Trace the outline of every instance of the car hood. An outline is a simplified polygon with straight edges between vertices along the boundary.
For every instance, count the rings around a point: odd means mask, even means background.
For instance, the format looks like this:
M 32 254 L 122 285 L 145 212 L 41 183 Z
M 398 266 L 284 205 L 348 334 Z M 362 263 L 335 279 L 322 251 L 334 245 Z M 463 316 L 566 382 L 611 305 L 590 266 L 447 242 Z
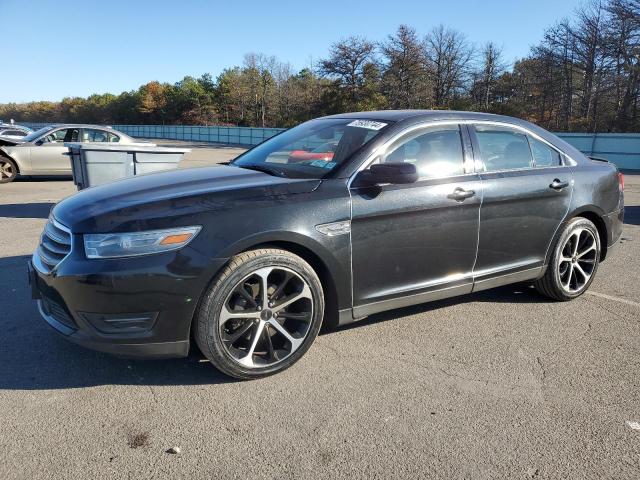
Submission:
M 129 231 L 147 229 L 151 227 L 163 228 L 162 223 L 173 217 L 196 217 L 204 212 L 233 207 L 235 203 L 249 199 L 305 193 L 315 190 L 321 181 L 316 179 L 295 179 L 276 177 L 264 173 L 231 166 L 215 166 L 202 168 L 180 169 L 128 178 L 81 191 L 65 199 L 54 207 L 52 214 L 61 223 L 67 226 L 75 233 Z

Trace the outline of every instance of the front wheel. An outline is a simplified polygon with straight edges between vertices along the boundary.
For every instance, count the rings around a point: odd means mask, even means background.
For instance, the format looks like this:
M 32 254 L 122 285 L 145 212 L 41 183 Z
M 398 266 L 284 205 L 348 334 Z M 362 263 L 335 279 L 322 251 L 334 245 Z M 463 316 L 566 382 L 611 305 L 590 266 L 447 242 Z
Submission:
M 233 257 L 228 265 L 216 278 L 205 294 L 195 318 L 196 341 L 202 352 L 220 371 L 238 379 L 251 379 L 273 374 L 284 370 L 300 359 L 314 341 L 319 331 L 324 313 L 324 299 L 321 284 L 315 272 L 309 264 L 299 257 L 287 251 L 276 249 L 258 249 L 245 252 Z
M 556 300 L 567 301 L 582 295 L 589 287 L 595 276 L 600 258 L 601 250 L 600 238 L 596 227 L 589 219 L 577 217 L 568 222 L 564 228 L 555 246 L 551 259 L 544 276 L 535 282 L 535 286 L 539 293 Z
M 17 176 L 18 170 L 16 165 L 14 161 L 10 159 L 0 155 L 0 183 L 8 183 L 14 180 Z

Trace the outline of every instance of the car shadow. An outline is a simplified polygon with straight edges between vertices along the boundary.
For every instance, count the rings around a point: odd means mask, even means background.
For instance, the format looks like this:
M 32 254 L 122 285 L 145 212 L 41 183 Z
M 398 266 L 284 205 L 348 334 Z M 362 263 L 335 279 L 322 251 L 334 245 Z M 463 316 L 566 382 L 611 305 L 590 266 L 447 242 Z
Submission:
M 197 350 L 184 359 L 161 360 L 128 360 L 85 349 L 69 342 L 58 334 L 41 319 L 35 303 L 31 298 L 26 271 L 29 256 L 0 257 L 0 289 L 3 299 L 0 317 L 0 390 L 29 390 L 79 388 L 111 384 L 152 385 L 205 385 L 226 383 L 235 381 L 216 370 Z
M 44 219 L 48 218 L 49 214 L 55 203 L 49 202 L 43 202 L 41 203 L 9 204 L 0 204 L 0 217 L 11 218 L 39 218 Z
M 332 331 L 326 331 L 325 334 L 336 333 L 345 330 L 356 328 L 364 327 L 381 322 L 392 320 L 402 317 L 421 314 L 464 303 L 475 302 L 502 303 L 529 303 L 533 304 L 546 303 L 554 303 L 550 299 L 539 294 L 530 283 L 520 283 L 469 294 L 392 310 L 379 313 L 340 327 Z
M 30 390 L 80 388 L 103 385 L 144 385 L 149 386 L 222 384 L 237 381 L 217 371 L 195 347 L 188 358 L 167 360 L 128 360 L 85 349 L 69 342 L 55 332 L 41 319 L 35 304 L 31 299 L 26 272 L 26 266 L 29 256 L 0 257 L 0 287 L 5 299 L 0 314 L 0 390 Z M 433 302 L 377 314 L 336 330 L 365 327 L 374 323 L 434 310 L 464 302 L 540 303 L 549 301 L 527 285 L 514 285 L 451 299 Z
M 56 181 L 73 180 L 73 175 L 47 175 L 45 176 L 20 176 L 12 182 L 39 182 Z
M 640 225 L 640 206 L 633 205 L 631 206 L 626 206 L 624 213 L 624 224 L 631 225 Z

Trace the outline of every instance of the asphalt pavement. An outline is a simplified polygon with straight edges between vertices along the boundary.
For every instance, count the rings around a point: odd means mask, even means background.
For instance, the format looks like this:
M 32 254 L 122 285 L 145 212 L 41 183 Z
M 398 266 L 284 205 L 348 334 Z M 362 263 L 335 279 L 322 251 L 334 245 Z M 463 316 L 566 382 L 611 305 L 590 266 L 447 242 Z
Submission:
M 553 303 L 523 284 L 380 314 L 319 338 L 298 364 L 281 374 L 251 382 L 236 382 L 219 373 L 196 352 L 187 359 L 133 362 L 86 350 L 62 339 L 41 320 L 29 295 L 25 266 L 53 204 L 76 190 L 70 180 L 23 180 L 0 186 L 0 479 L 173 478 L 505 478 L 640 479 L 640 175 L 626 175 L 626 224 L 619 250 L 602 264 L 589 293 L 570 303 Z M 198 166 L 235 157 L 241 149 L 196 147 L 182 166 Z M 180 454 L 166 453 L 171 447 L 179 447 Z

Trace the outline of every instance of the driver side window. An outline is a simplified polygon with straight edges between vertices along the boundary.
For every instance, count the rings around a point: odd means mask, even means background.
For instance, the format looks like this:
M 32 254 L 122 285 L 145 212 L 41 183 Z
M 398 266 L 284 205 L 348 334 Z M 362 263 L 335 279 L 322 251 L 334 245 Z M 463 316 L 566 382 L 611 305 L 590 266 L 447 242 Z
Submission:
M 43 143 L 62 143 L 63 140 L 67 131 L 68 130 L 64 129 L 62 130 L 57 130 L 46 135 L 43 140 Z
M 54 131 L 46 135 L 42 140 L 42 144 L 62 144 L 65 142 L 77 142 L 79 134 L 79 130 L 75 128 L 72 129 L 62 129 Z
M 415 165 L 420 178 L 433 178 L 460 175 L 464 174 L 464 159 L 461 134 L 458 124 L 453 126 L 433 127 L 410 133 L 396 141 L 387 151 L 380 161 L 382 163 L 411 163 Z

